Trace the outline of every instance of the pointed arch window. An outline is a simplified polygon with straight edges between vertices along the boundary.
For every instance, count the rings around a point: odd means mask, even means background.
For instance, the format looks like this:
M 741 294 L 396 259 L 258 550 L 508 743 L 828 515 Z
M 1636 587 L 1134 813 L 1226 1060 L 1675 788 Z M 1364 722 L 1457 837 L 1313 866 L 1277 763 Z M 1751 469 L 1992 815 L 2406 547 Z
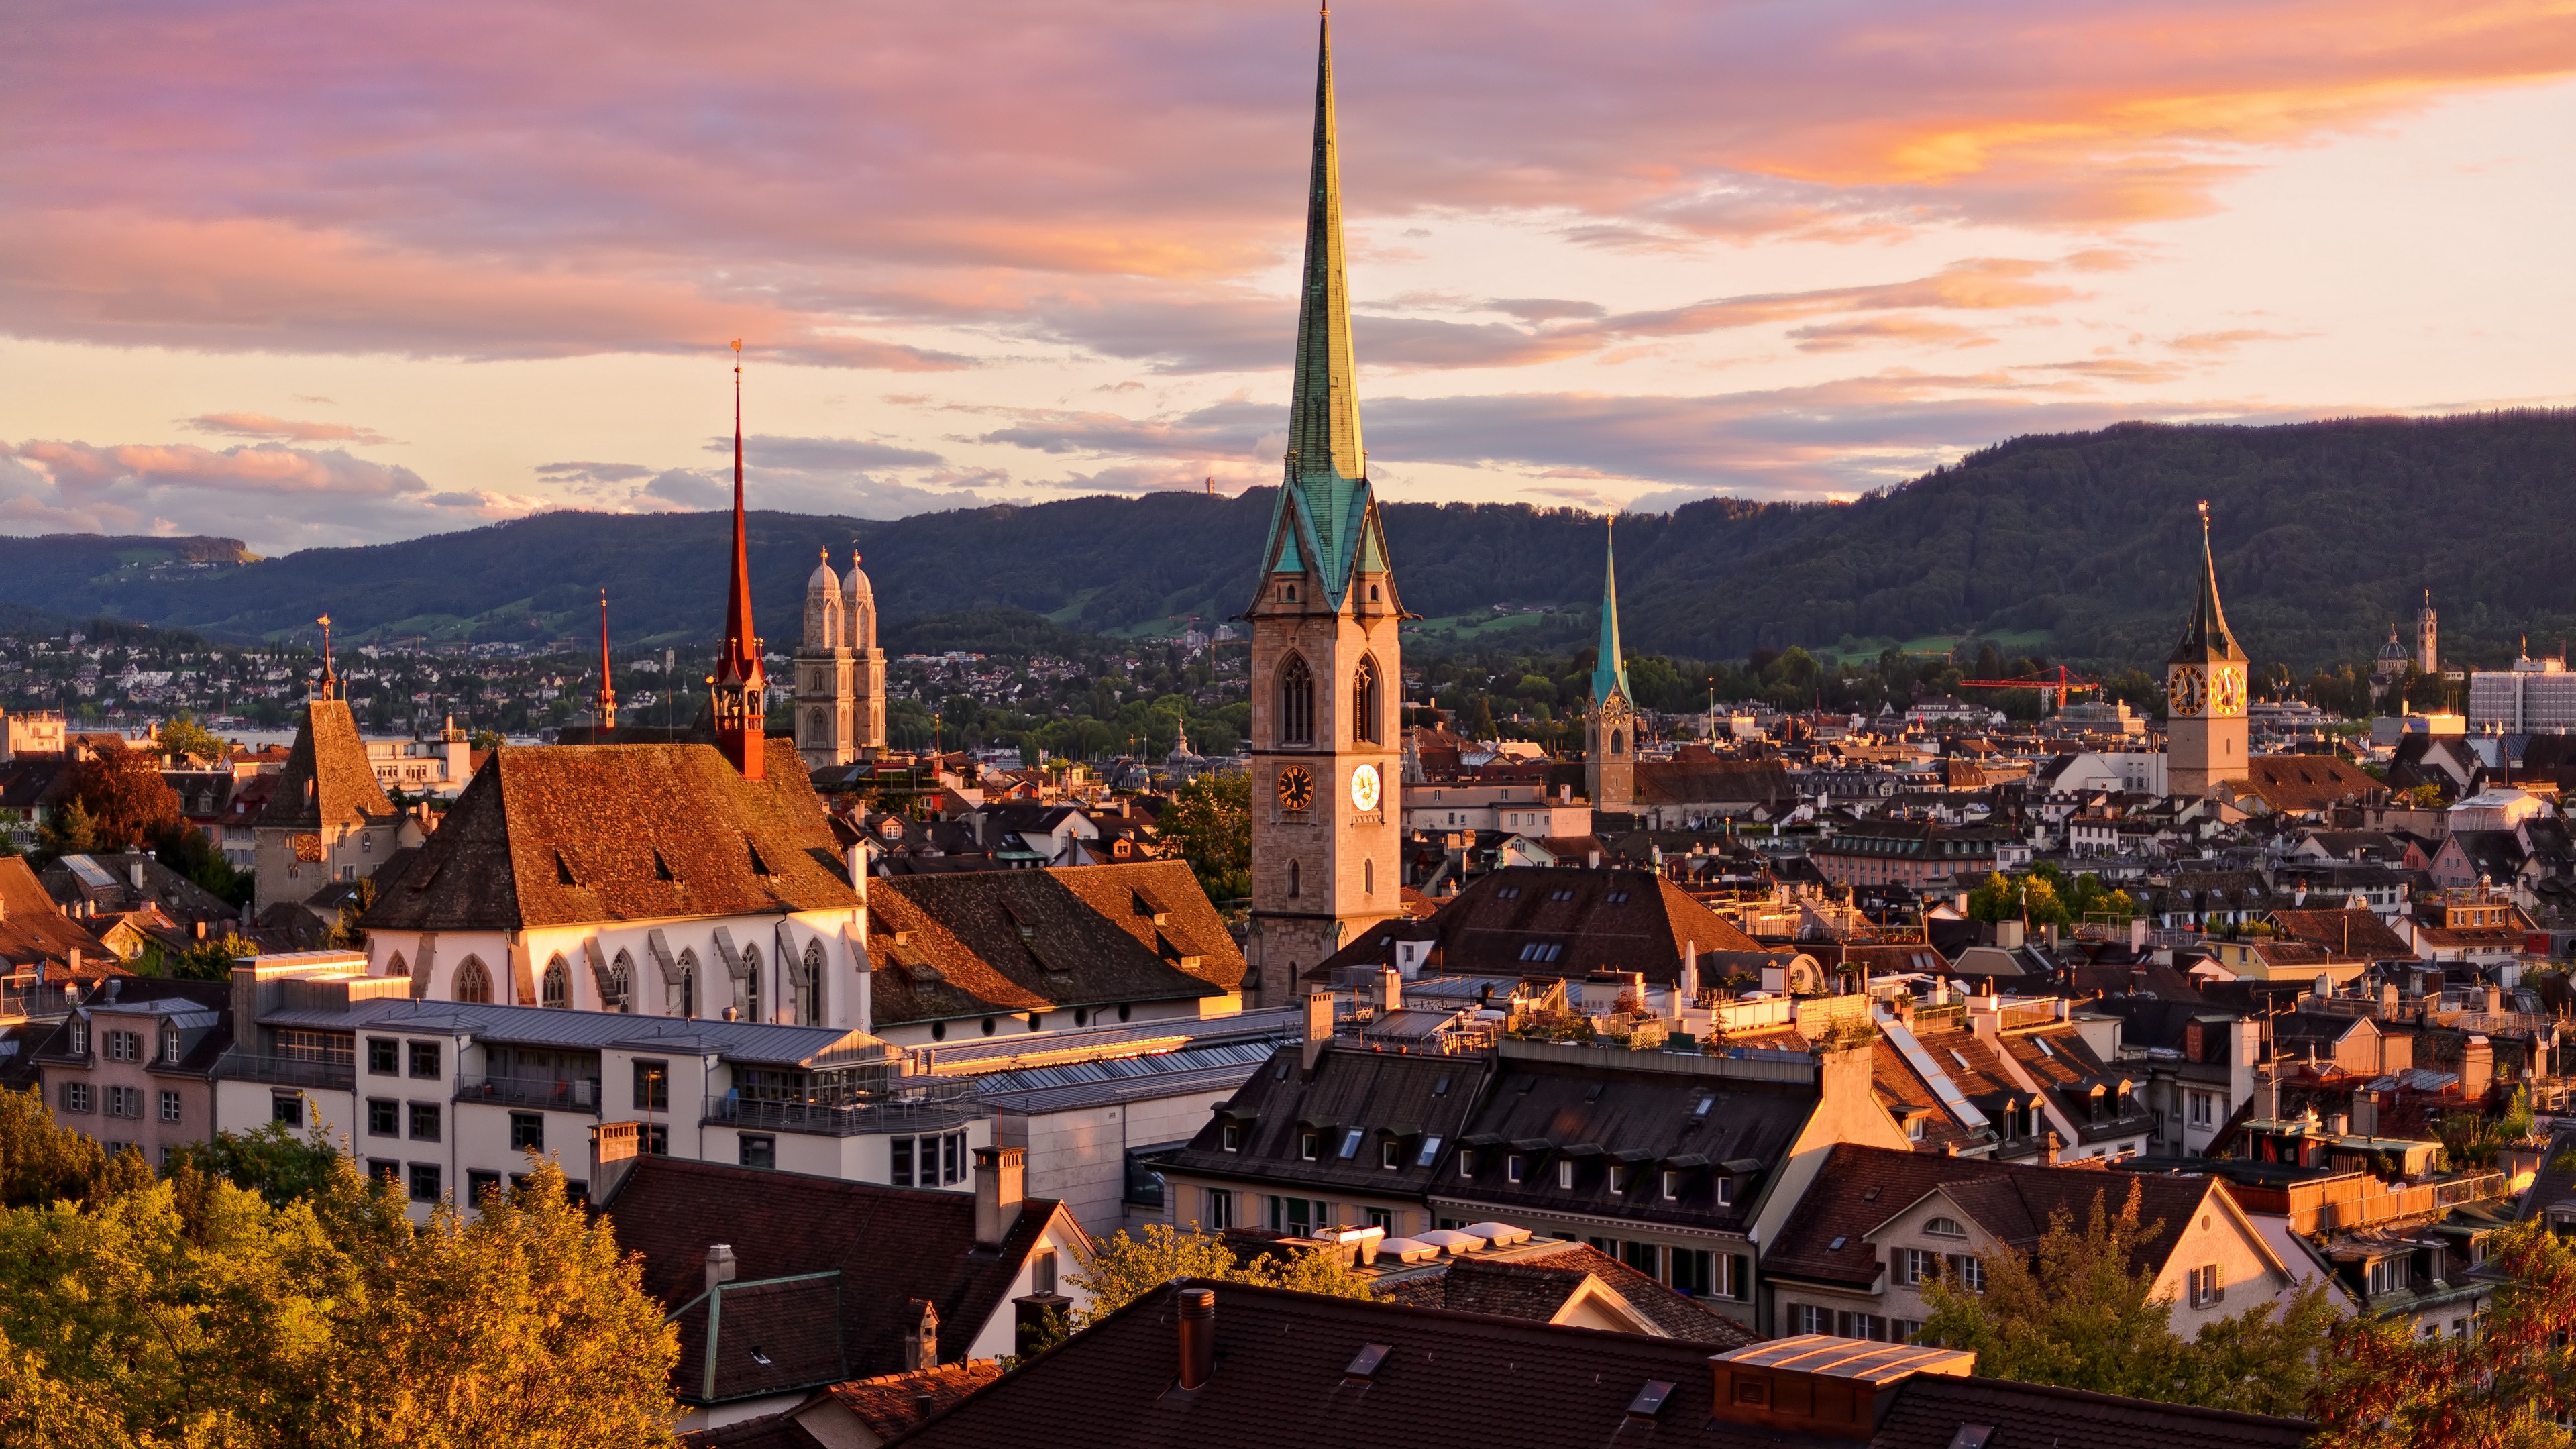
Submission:
M 493 997 L 492 975 L 478 957 L 469 955 L 459 968 L 454 985 L 454 999 L 460 1002 L 489 1004 Z
M 668 985 L 668 1014 L 679 1018 L 695 1018 L 697 1001 L 695 990 L 698 972 L 698 962 L 693 949 L 684 949 L 679 958 L 678 979 Z
M 796 974 L 793 999 L 794 1023 L 800 1025 L 819 1025 L 819 988 L 824 966 L 824 957 L 819 943 L 809 943 Z
M 409 967 L 402 953 L 396 951 L 389 960 L 386 974 L 390 977 L 400 977 L 407 978 L 409 974 Z
M 562 953 L 555 953 L 548 963 L 541 982 L 541 1005 L 552 1008 L 569 1008 L 572 1004 L 571 969 Z
M 1286 894 L 1293 899 L 1301 894 L 1300 864 L 1293 860 L 1288 863 Z
M 1313 674 L 1301 655 L 1291 654 L 1281 668 L 1279 686 L 1280 742 L 1290 744 L 1310 744 L 1314 742 L 1315 687 Z
M 1354 675 L 1352 685 L 1352 737 L 1355 743 L 1377 744 L 1382 741 L 1382 688 L 1380 672 L 1372 657 L 1363 657 Z
M 753 1022 L 761 1021 L 762 994 L 761 989 L 762 962 L 756 947 L 746 946 L 743 951 L 745 969 L 743 975 L 737 980 L 735 994 L 738 1019 Z
M 616 1012 L 630 1012 L 632 1008 L 631 985 L 633 978 L 633 961 L 629 952 L 622 948 L 614 958 L 604 992 L 603 1009 Z
M 1374 894 L 1374 859 L 1363 859 L 1363 888 L 1364 894 Z
M 1609 752 L 1613 756 L 1623 755 L 1625 751 L 1625 738 L 1623 730 L 1615 729 L 1611 732 Z

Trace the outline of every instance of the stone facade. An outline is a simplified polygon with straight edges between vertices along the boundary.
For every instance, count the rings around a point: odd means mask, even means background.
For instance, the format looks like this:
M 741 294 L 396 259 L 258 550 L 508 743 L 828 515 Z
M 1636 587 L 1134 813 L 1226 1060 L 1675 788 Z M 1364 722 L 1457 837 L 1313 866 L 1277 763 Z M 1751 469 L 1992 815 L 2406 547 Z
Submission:
M 872 585 L 855 560 L 846 581 L 835 576 L 826 557 L 809 580 L 803 636 L 794 664 L 795 738 L 799 756 L 809 769 L 819 769 L 872 757 L 884 749 L 886 728 L 885 654 L 878 647 Z

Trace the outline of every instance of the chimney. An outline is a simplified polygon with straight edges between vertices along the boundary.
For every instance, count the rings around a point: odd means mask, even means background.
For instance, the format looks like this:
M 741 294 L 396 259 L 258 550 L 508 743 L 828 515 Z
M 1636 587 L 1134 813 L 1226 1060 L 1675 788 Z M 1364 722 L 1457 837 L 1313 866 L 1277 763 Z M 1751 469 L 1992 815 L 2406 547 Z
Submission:
M 1994 945 L 2005 950 L 2019 949 L 2024 943 L 2025 923 L 2017 920 L 2006 920 L 1994 923 Z
M 1403 1005 L 1401 974 L 1392 968 L 1382 968 L 1380 973 L 1381 1013 L 1391 1013 L 1402 1009 Z
M 208 923 L 202 919 L 194 922 L 193 931 L 195 939 L 202 941 L 208 939 Z
M 607 1202 L 638 1160 L 642 1127 L 639 1122 L 627 1121 L 597 1124 L 591 1130 L 591 1163 L 588 1179 L 589 1200 L 594 1204 Z
M 1311 1074 L 1326 1044 L 1330 1042 L 1334 1033 L 1334 995 L 1329 989 L 1313 989 L 1307 996 L 1302 1066 L 1304 1071 Z
M 2502 989 L 2497 985 L 2490 983 L 2484 987 L 2485 1011 L 2490 1014 L 2499 1013 L 2502 1009 Z
M 939 1362 L 938 1341 L 939 1321 L 935 1305 L 923 1299 L 907 1299 L 907 1307 L 911 1315 L 905 1326 L 903 1337 L 903 1363 L 906 1371 L 917 1372 L 936 1368 Z
M 1700 987 L 1700 978 L 1695 939 L 1686 943 L 1686 949 L 1678 983 L 1680 1000 L 1677 1005 L 1677 1010 L 1697 1004 Z
M 714 1293 L 720 1284 L 733 1281 L 736 1277 L 738 1265 L 733 1249 L 727 1244 L 712 1244 L 707 1250 L 704 1268 L 705 1289 Z
M 2302 907 L 2307 895 L 2307 886 L 2304 879 L 2300 879 L 2293 885 L 2292 900 L 2294 909 Z
M 1194 1390 L 1203 1386 L 1212 1375 L 1215 1352 L 1214 1329 L 1214 1292 L 1205 1288 L 1183 1289 L 1178 1296 L 1178 1387 L 1184 1390 Z
M 2129 923 L 2129 937 L 2130 949 L 2133 954 L 2143 952 L 2147 946 L 2148 924 L 2144 917 L 2133 917 Z
M 129 861 L 129 878 L 132 888 L 139 893 L 145 889 L 145 869 L 142 860 Z
M 2058 1166 L 2062 1143 L 2057 1133 L 2053 1129 L 2044 1136 L 2043 1158 L 2045 1165 Z
M 2053 951 L 2060 945 L 2059 926 L 2054 922 L 2045 924 L 2044 933 L 2046 945 Z
M 976 1247 L 998 1251 L 1020 1219 L 1024 1192 L 1026 1149 L 1018 1147 L 991 1147 L 975 1149 Z
M 862 1034 L 873 1034 L 873 965 L 868 952 L 869 911 L 866 869 L 866 846 L 854 842 L 845 853 L 846 870 L 853 885 L 854 903 L 847 942 L 856 968 L 855 1002 L 849 1025 Z

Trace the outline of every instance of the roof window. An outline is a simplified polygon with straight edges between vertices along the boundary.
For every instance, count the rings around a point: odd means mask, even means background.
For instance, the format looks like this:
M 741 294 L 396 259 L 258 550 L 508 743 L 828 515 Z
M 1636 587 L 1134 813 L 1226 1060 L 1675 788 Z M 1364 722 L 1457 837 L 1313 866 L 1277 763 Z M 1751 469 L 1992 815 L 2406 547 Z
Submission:
M 1363 1129 L 1355 1127 L 1347 1130 L 1337 1156 L 1345 1160 L 1352 1159 L 1356 1154 L 1365 1134 Z

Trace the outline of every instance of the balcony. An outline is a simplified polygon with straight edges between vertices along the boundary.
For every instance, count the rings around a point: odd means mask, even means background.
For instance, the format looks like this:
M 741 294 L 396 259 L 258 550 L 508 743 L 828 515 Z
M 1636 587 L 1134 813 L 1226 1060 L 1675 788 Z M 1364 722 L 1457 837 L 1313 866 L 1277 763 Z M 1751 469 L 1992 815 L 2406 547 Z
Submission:
M 843 1136 L 944 1131 L 990 1113 L 969 1081 L 944 1080 L 891 1088 L 847 1104 L 792 1101 L 750 1100 L 731 1095 L 706 1099 L 703 1123 L 821 1135 Z
M 471 1076 L 460 1079 L 454 1100 L 459 1103 L 478 1103 L 548 1110 L 598 1114 L 600 1091 L 595 1079 L 562 1080 L 480 1076 Z
M 353 1061 L 258 1055 L 232 1051 L 220 1059 L 215 1070 L 218 1078 L 326 1090 L 353 1090 L 355 1074 Z
M 29 984 L 0 987 L 0 1021 L 63 1016 L 82 999 L 78 988 L 63 985 Z

